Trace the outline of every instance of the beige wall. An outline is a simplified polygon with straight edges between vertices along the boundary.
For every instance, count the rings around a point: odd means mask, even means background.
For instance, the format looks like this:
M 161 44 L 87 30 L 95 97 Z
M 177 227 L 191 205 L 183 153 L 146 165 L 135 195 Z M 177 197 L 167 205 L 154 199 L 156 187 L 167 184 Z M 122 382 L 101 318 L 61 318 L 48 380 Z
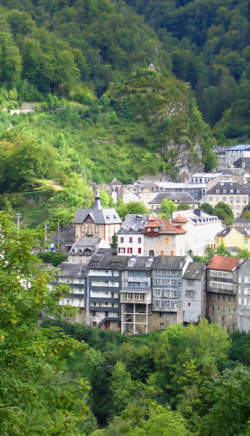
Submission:
M 87 236 L 91 235 L 93 237 L 101 238 L 105 240 L 106 242 L 111 243 L 112 243 L 112 238 L 115 233 L 117 233 L 121 226 L 121 224 L 100 224 L 98 225 L 94 223 L 92 224 L 82 223 L 84 224 L 75 224 L 75 238 L 77 239 L 82 236 Z
M 147 256 L 149 255 L 149 250 L 154 250 L 154 256 L 163 255 L 176 255 L 176 235 L 167 235 L 167 234 L 156 236 L 148 236 L 144 233 L 144 255 Z

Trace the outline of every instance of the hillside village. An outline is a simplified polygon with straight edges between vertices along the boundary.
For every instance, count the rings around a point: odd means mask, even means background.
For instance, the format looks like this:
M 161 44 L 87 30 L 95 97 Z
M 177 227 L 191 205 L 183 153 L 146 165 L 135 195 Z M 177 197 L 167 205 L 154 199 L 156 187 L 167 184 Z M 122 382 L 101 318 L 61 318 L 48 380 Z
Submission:
M 250 174 L 244 166 L 240 169 L 232 167 L 236 161 L 247 162 L 249 158 L 250 148 L 243 145 L 225 149 L 225 155 L 230 154 L 230 161 L 225 160 L 224 168 L 219 160 L 219 167 L 215 173 L 196 173 L 189 175 L 183 172 L 183 182 L 152 179 L 139 180 L 132 185 L 125 185 L 114 179 L 110 185 L 94 186 L 94 188 L 105 188 L 116 202 L 120 197 L 125 202 L 142 200 L 153 212 L 146 214 L 127 214 L 123 222 L 114 208 L 102 208 L 99 191 L 96 191 L 93 208 L 77 210 L 73 222 L 66 233 L 68 238 L 66 243 L 62 231 L 60 243 L 67 252 L 67 260 L 59 265 L 58 279 L 56 283 L 67 283 L 70 287 L 70 293 L 60 300 L 60 305 L 71 306 L 80 309 L 73 320 L 101 329 L 111 329 L 126 334 L 140 334 L 162 329 L 176 323 L 186 324 L 197 323 L 202 317 L 217 323 L 231 332 L 237 330 L 248 332 L 250 328 L 250 259 L 237 257 L 239 250 L 250 251 L 250 220 L 239 217 L 250 201 Z M 231 225 L 225 226 L 218 216 L 205 213 L 200 206 L 205 202 L 214 205 L 222 201 L 232 208 L 235 219 Z M 168 220 L 156 215 L 160 211 L 161 201 L 165 198 L 179 204 L 188 204 L 189 209 L 179 207 Z M 222 246 L 227 255 L 215 254 L 204 262 L 196 261 L 205 258 L 208 249 L 214 253 Z M 111 244 L 115 235 L 117 246 Z M 231 157 L 235 152 L 235 160 Z

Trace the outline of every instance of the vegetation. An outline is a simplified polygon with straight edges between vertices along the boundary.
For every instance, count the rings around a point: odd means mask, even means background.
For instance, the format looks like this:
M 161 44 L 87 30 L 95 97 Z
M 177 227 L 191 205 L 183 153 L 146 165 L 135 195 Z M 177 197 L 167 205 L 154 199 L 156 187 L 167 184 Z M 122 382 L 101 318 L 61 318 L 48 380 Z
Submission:
M 229 205 L 223 202 L 220 202 L 216 204 L 214 209 L 212 205 L 208 203 L 203 203 L 201 206 L 201 210 L 202 208 L 203 212 L 207 213 L 210 215 L 215 215 L 219 217 L 223 222 L 225 225 L 229 225 L 233 223 L 234 219 L 233 211 L 232 210 Z
M 90 384 L 90 391 L 89 395 L 91 408 L 98 420 L 101 429 L 93 431 L 90 436 L 107 436 L 115 434 L 123 434 L 128 436 L 137 435 L 185 435 L 222 434 L 248 435 L 248 420 L 249 358 L 249 334 L 236 332 L 230 338 L 225 331 L 216 325 L 203 320 L 196 326 L 192 325 L 185 327 L 176 324 L 165 331 L 137 337 L 126 337 L 110 331 L 102 331 L 80 325 L 72 325 L 47 319 L 45 327 L 56 325 L 66 333 L 70 333 L 75 339 L 87 341 L 89 348 L 83 355 L 79 353 L 77 357 L 68 363 L 71 372 L 77 376 L 84 374 Z M 235 415 L 230 412 L 233 407 Z

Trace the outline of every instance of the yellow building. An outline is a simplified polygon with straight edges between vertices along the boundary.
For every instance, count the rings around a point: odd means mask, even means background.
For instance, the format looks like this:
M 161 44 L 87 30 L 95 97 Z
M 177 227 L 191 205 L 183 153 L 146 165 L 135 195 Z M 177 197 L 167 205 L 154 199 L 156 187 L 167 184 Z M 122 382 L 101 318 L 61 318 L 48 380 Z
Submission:
M 250 220 L 239 219 L 231 226 L 226 228 L 216 236 L 216 245 L 217 249 L 223 243 L 226 249 L 236 248 L 243 249 L 250 251 Z

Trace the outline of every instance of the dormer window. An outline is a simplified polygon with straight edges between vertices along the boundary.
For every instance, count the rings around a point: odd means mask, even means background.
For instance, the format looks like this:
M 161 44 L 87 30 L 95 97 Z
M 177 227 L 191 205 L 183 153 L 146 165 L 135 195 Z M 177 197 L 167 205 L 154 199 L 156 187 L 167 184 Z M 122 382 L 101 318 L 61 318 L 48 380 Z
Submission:
M 155 227 L 155 232 L 158 232 L 160 230 L 159 227 Z

